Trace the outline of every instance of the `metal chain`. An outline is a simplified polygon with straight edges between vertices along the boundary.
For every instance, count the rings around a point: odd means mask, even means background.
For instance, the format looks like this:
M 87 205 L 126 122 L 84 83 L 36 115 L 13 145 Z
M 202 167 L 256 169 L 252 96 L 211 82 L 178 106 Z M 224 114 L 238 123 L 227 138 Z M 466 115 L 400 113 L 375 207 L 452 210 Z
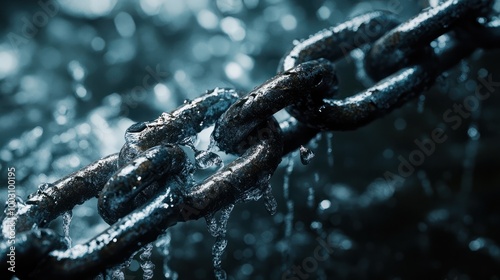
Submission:
M 339 25 L 322 31 L 298 43 L 281 61 L 277 75 L 245 95 L 232 89 L 215 89 L 196 99 L 181 106 L 170 114 L 165 113 L 155 120 L 132 125 L 125 133 L 126 143 L 119 153 L 101 159 L 51 184 L 44 184 L 18 209 L 16 225 L 16 249 L 20 264 L 16 276 L 23 278 L 86 277 L 93 276 L 124 261 L 143 246 L 153 241 L 169 227 L 179 222 L 198 219 L 238 202 L 243 202 L 263 194 L 282 157 L 310 140 L 321 131 L 355 129 L 383 116 L 429 88 L 442 73 L 479 48 L 500 48 L 500 19 L 492 13 L 493 0 L 449 0 L 427 9 L 408 21 L 400 23 L 395 15 L 387 12 L 373 12 L 358 16 Z M 54 218 L 93 197 L 99 197 L 99 214 L 112 226 L 88 242 L 68 249 L 61 237 L 45 227 Z M 190 178 L 195 169 L 178 145 L 189 145 L 189 139 L 204 129 L 215 124 L 211 142 L 223 151 L 239 155 L 237 159 L 200 183 L 194 184 Z M 338 81 L 333 63 L 358 48 L 366 49 L 364 64 L 366 73 L 377 83 L 364 91 L 342 100 L 334 99 L 338 88 Z M 1 277 L 7 279 L 6 258 L 9 246 L 5 238 L 0 244 Z M 217 155 L 209 151 L 196 151 L 195 158 L 217 164 L 221 162 Z M 272 116 L 284 107 L 292 117 L 279 124 Z M 430 43 L 438 38 L 447 43 L 432 48 Z M 4 229 L 10 226 L 8 219 L 4 218 L 2 224 Z

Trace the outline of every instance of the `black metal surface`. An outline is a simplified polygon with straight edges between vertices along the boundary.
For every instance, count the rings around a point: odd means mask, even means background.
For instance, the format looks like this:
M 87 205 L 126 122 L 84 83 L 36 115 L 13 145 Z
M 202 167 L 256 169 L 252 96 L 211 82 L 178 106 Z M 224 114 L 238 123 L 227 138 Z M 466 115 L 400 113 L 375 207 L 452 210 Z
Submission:
M 323 59 L 319 59 L 314 61 L 306 62 L 279 74 L 266 82 L 238 100 L 223 114 L 217 123 L 212 135 L 219 148 L 228 152 L 239 154 L 246 149 L 239 148 L 239 144 L 243 142 L 250 132 L 254 130 L 256 126 L 280 110 L 297 102 L 308 99 L 317 100 L 326 97 L 331 97 L 337 92 L 337 77 L 332 63 Z
M 405 66 L 408 66 L 423 59 L 429 59 L 429 44 L 438 37 L 454 27 L 460 21 L 465 21 L 479 15 L 482 12 L 486 12 L 494 1 L 488 0 L 449 0 L 441 2 L 438 6 L 429 8 L 413 18 L 395 28 L 374 43 L 370 52 L 367 56 L 364 64 L 367 72 L 374 80 L 379 80 L 390 75 Z
M 143 246 L 153 241 L 169 227 L 179 222 L 198 219 L 219 210 L 225 206 L 246 200 L 248 196 L 252 197 L 253 193 L 261 191 L 267 184 L 269 179 L 281 160 L 282 139 L 277 124 L 273 119 L 262 124 L 258 129 L 268 129 L 269 134 L 258 142 L 251 145 L 243 155 L 221 170 L 201 183 L 191 187 L 181 183 L 173 183 L 168 185 L 148 203 L 119 220 L 103 233 L 86 243 L 66 250 L 53 250 L 38 263 L 30 277 L 41 279 L 53 279 L 57 277 L 87 277 L 94 276 L 106 268 L 123 262 Z
M 126 143 L 121 150 L 119 163 L 121 166 L 133 159 L 141 152 L 163 143 L 180 143 L 187 138 L 195 135 L 205 128 L 211 126 L 229 106 L 237 100 L 239 94 L 234 90 L 230 89 L 216 88 L 202 96 L 186 103 L 170 114 L 165 113 L 153 121 L 139 123 L 132 126 L 126 131 L 125 136 Z
M 93 276 L 124 261 L 145 244 L 153 241 L 167 228 L 181 221 L 198 219 L 263 191 L 284 155 L 296 149 L 322 130 L 349 130 L 358 128 L 388 113 L 429 88 L 442 73 L 478 48 L 495 46 L 499 38 L 488 39 L 478 42 L 463 42 L 465 36 L 450 35 L 445 46 L 430 50 L 429 43 L 454 27 L 453 23 L 490 5 L 492 1 L 446 1 L 392 30 L 397 23 L 392 15 L 376 12 L 357 17 L 344 25 L 324 31 L 302 42 L 283 59 L 282 72 L 245 96 L 228 89 L 217 89 L 153 121 L 135 124 L 128 129 L 125 136 L 126 143 L 120 153 L 102 159 L 48 186 L 32 196 L 19 214 L 17 228 L 21 235 L 19 258 L 33 260 L 37 265 L 25 268 L 19 276 L 28 278 L 81 277 Z M 99 194 L 101 198 L 99 208 L 104 220 L 112 224 L 110 228 L 87 243 L 65 250 L 60 250 L 60 240 L 50 232 L 45 235 L 31 228 L 36 224 L 41 227 L 62 213 Z M 370 74 L 380 82 L 365 91 L 342 100 L 331 100 L 337 90 L 337 79 L 331 62 L 320 58 L 336 60 L 348 49 L 341 49 L 329 54 L 332 43 L 345 43 L 351 50 L 361 46 L 354 41 L 355 36 L 376 29 L 368 43 L 381 37 L 372 47 L 365 64 Z M 169 143 L 179 144 L 217 121 L 212 138 L 221 149 L 242 156 L 199 184 L 190 186 L 186 179 L 189 165 L 183 151 Z M 290 104 L 289 112 L 300 122 L 290 119 L 279 125 L 272 115 Z M 481 28 L 491 37 L 497 33 L 497 24 L 492 20 Z M 132 200 L 147 187 L 156 189 L 140 199 L 143 205 L 131 204 Z M 4 241 L 0 244 L 3 252 L 7 247 Z M 169 178 L 181 174 L 181 180 Z M 322 93 L 321 99 L 317 97 L 316 92 Z M 419 52 L 418 61 L 413 55 Z M 455 32 L 466 32 L 459 28 Z
M 166 180 L 178 176 L 178 180 L 187 184 L 187 175 L 189 171 L 189 163 L 186 155 L 180 147 L 169 144 L 152 147 L 140 154 L 126 165 L 119 169 L 107 182 L 99 194 L 99 202 L 98 207 L 100 216 L 108 223 L 112 224 L 121 218 L 140 206 L 153 197 L 160 191 L 160 187 L 166 184 Z
M 26 201 L 26 205 L 19 209 L 16 224 L 16 232 L 30 231 L 34 225 L 42 227 L 66 211 L 70 210 L 75 206 L 82 203 L 87 200 L 98 195 L 104 185 L 117 170 L 117 166 L 118 154 L 113 154 L 97 161 L 51 184 L 44 184 L 40 186 L 38 191 L 30 196 Z M 2 227 L 4 227 L 8 219 L 4 219 Z

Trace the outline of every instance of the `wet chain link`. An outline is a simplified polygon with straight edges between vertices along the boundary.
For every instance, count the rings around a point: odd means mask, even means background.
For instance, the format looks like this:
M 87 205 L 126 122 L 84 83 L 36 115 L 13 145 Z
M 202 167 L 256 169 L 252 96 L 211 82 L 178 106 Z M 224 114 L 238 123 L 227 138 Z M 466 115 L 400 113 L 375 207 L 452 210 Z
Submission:
M 500 47 L 500 18 L 492 12 L 493 0 L 449 0 L 427 9 L 402 24 L 395 15 L 388 12 L 373 12 L 358 16 L 339 25 L 322 31 L 296 44 L 280 63 L 278 74 L 246 95 L 231 89 L 217 88 L 152 121 L 138 123 L 128 128 L 125 134 L 126 143 L 119 153 L 101 159 L 51 184 L 45 184 L 18 209 L 16 247 L 21 269 L 15 270 L 19 278 L 91 277 L 124 261 L 143 246 L 153 241 L 169 227 L 179 222 L 198 219 L 237 202 L 243 202 L 262 194 L 283 156 L 309 141 L 320 131 L 345 130 L 355 129 L 383 116 L 429 88 L 442 73 L 479 48 L 489 49 Z M 98 210 L 103 219 L 112 226 L 89 242 L 65 249 L 65 241 L 51 230 L 44 228 L 52 219 L 93 197 L 98 197 Z M 225 152 L 239 155 L 237 159 L 198 184 L 192 182 L 191 176 L 195 169 L 179 145 L 191 145 L 189 139 L 204 129 L 215 124 L 211 145 Z M 349 55 L 353 49 L 365 49 L 364 67 L 367 74 L 375 83 L 372 87 L 344 99 L 335 99 L 339 83 L 333 62 Z M 4 238 L 0 245 L 1 279 L 9 277 L 6 260 L 8 245 Z M 210 151 L 196 151 L 195 158 L 221 164 L 220 159 Z M 292 117 L 278 124 L 272 115 L 285 108 Z M 431 43 L 439 37 L 445 43 L 431 48 Z M 4 218 L 2 228 L 9 227 L 8 221 Z

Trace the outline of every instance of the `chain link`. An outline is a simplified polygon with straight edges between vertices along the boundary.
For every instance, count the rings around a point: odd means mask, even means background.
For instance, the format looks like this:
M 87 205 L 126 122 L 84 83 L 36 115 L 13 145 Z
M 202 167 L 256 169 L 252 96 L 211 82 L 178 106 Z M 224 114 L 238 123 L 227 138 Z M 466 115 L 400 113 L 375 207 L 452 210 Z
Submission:
M 449 0 L 427 9 L 408 21 L 400 23 L 396 16 L 387 12 L 372 12 L 356 17 L 337 26 L 322 31 L 296 44 L 280 63 L 278 74 L 246 95 L 231 89 L 215 89 L 196 99 L 183 105 L 170 114 L 165 113 L 155 120 L 136 124 L 127 129 L 125 136 L 126 143 L 119 153 L 101 159 L 51 184 L 45 184 L 19 208 L 16 225 L 17 236 L 16 245 L 19 261 L 28 265 L 18 270 L 18 277 L 32 278 L 77 277 L 93 276 L 124 261 L 143 246 L 153 241 L 169 227 L 179 222 L 198 219 L 238 202 L 243 202 L 262 195 L 282 157 L 306 143 L 321 131 L 355 129 L 383 116 L 429 88 L 442 73 L 479 48 L 498 48 L 500 40 L 500 19 L 491 13 L 493 0 Z M 64 240 L 51 230 L 44 228 L 52 219 L 93 197 L 99 197 L 98 212 L 112 226 L 88 242 L 71 248 L 64 248 Z M 189 145 L 189 139 L 203 129 L 215 125 L 211 144 L 226 152 L 240 155 L 237 159 L 198 184 L 193 184 L 190 178 L 195 169 L 179 145 Z M 335 99 L 338 87 L 338 80 L 333 63 L 358 48 L 366 50 L 364 64 L 366 72 L 377 84 L 346 99 Z M 217 165 L 221 162 L 214 153 L 195 151 L 196 159 L 208 159 Z M 272 116 L 284 107 L 292 117 L 279 124 Z M 5 267 L 8 245 L 5 239 L 0 243 L 0 264 Z M 438 37 L 443 44 L 431 46 Z M 2 226 L 7 227 L 9 222 L 4 218 Z M 6 276 L 7 269 L 2 269 L 1 276 Z

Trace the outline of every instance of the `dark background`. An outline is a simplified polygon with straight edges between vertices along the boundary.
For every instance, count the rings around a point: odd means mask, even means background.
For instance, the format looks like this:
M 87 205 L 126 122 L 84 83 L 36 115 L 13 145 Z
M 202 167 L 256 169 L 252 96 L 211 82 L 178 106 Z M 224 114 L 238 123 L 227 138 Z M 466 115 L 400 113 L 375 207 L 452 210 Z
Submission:
M 52 2 L 58 9 L 52 16 L 34 1 L 3 1 L 0 10 L 0 168 L 5 179 L 7 167 L 15 166 L 18 195 L 25 199 L 40 183 L 53 181 L 103 156 L 119 151 L 125 129 L 134 122 L 150 120 L 213 87 L 234 87 L 248 91 L 274 75 L 281 57 L 291 48 L 293 40 L 303 38 L 355 15 L 376 9 L 390 9 L 405 20 L 430 4 L 426 1 L 361 1 L 207 0 L 61 1 Z M 297 155 L 293 157 L 295 167 L 290 178 L 290 196 L 293 203 L 293 231 L 285 238 L 286 203 L 283 198 L 283 180 L 287 159 L 278 168 L 271 182 L 278 204 L 278 214 L 269 216 L 261 201 L 237 205 L 228 223 L 228 245 L 222 264 L 231 279 L 280 279 L 284 271 L 314 255 L 320 237 L 335 249 L 326 261 L 317 261 L 318 267 L 305 276 L 311 279 L 498 279 L 500 260 L 499 164 L 500 116 L 497 105 L 500 100 L 496 91 L 455 130 L 444 121 L 443 114 L 475 91 L 480 77 L 492 76 L 494 81 L 500 81 L 499 51 L 479 51 L 445 74 L 422 98 L 411 102 L 387 116 L 355 131 L 326 134 L 309 146 L 317 155 L 309 165 L 302 166 Z M 211 247 L 214 241 L 201 220 L 173 226 L 169 231 L 172 237 L 169 266 L 183 279 L 206 279 L 212 277 Z M 397 174 L 401 156 L 406 159 L 417 147 L 414 140 L 428 138 L 435 128 L 443 128 L 448 137 L 402 184 L 392 185 L 381 179 L 386 172 Z M 95 199 L 73 210 L 71 233 L 73 244 L 83 243 L 107 227 L 97 215 Z M 356 66 L 352 59 L 338 62 L 341 95 L 351 95 L 371 82 L 356 78 Z M 163 258 L 154 251 L 155 279 L 162 279 Z M 125 272 L 126 279 L 142 276 L 136 259 Z M 143 86 L 143 79 L 149 75 L 148 69 L 159 69 L 160 77 Z M 63 233 L 58 219 L 50 226 Z M 206 145 L 207 134 L 199 142 Z M 327 152 L 330 138 L 332 153 Z

